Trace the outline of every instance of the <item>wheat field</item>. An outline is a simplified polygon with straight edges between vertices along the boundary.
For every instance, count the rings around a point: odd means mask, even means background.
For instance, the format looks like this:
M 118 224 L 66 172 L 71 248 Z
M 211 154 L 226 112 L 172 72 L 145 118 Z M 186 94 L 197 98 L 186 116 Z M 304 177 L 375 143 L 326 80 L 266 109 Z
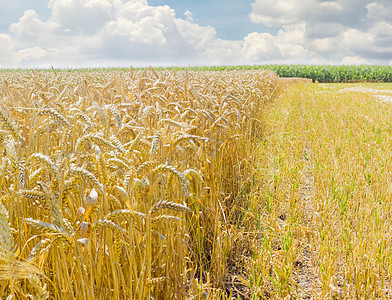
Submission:
M 253 202 L 251 196 L 258 187 L 257 153 L 255 149 L 263 134 L 261 118 L 265 107 L 279 93 L 279 78 L 270 71 L 193 72 L 170 70 L 157 71 L 151 68 L 145 70 L 103 71 L 33 71 L 1 72 L 0 77 L 0 247 L 0 299 L 204 299 L 242 297 L 258 290 L 248 282 L 254 248 L 253 244 L 258 235 L 253 232 Z
M 0 299 L 392 299 L 391 176 L 392 164 L 391 85 L 386 83 L 336 84 L 315 84 L 297 80 L 282 80 L 270 71 L 255 70 L 209 71 L 134 69 L 127 70 L 29 71 L 3 71 L 0 76 Z
M 391 186 L 392 154 L 391 121 L 392 107 L 390 101 L 392 93 L 392 85 L 385 83 L 331 84 L 290 85 L 283 94 L 266 109 L 263 119 L 264 137 L 260 147 L 260 179 L 258 228 L 263 233 L 259 243 L 253 273 L 259 288 L 261 298 L 272 299 L 392 299 L 392 250 L 391 226 L 392 192 Z

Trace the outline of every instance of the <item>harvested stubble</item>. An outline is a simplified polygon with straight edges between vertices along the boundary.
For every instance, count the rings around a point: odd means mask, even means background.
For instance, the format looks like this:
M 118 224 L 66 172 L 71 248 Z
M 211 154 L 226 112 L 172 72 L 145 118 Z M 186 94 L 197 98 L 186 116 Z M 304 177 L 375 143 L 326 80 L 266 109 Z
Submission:
M 269 71 L 195 72 L 156 71 L 152 70 L 116 72 L 41 72 L 1 73 L 1 102 L 0 117 L 1 133 L 0 148 L 4 155 L 0 159 L 1 256 L 0 293 L 4 298 L 10 295 L 23 299 L 30 295 L 38 299 L 52 298 L 59 299 L 148 299 L 197 297 L 221 297 L 226 295 L 225 288 L 230 277 L 229 264 L 240 260 L 243 250 L 239 225 L 246 227 L 247 193 L 253 185 L 253 147 L 260 136 L 261 126 L 259 120 L 264 105 L 276 92 L 279 78 Z M 22 267 L 33 270 L 27 277 Z
M 270 299 L 392 299 L 392 238 L 391 234 L 392 206 L 391 172 L 392 168 L 392 127 L 391 122 L 392 106 L 377 99 L 374 95 L 352 90 L 352 85 L 303 85 L 293 85 L 269 107 L 264 119 L 264 134 L 260 154 L 260 175 L 262 182 L 259 200 L 259 225 L 262 232 L 255 262 L 253 278 L 259 287 L 260 295 Z M 366 87 L 376 86 L 367 84 Z

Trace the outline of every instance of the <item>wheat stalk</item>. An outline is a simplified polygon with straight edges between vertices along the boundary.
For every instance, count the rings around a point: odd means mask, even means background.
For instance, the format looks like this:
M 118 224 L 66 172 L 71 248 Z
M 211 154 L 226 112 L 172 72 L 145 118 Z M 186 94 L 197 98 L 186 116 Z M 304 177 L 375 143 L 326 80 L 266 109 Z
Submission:
M 165 200 L 161 200 L 159 201 L 153 205 L 149 212 L 151 214 L 155 213 L 156 212 L 161 209 L 169 209 L 177 211 L 186 212 L 192 212 L 192 210 L 188 208 L 185 204 L 183 205 Z
M 126 234 L 126 232 L 123 228 L 109 220 L 105 219 L 102 219 L 97 221 L 92 224 L 91 230 L 95 230 L 103 227 L 107 227 L 112 229 L 117 230 L 125 234 Z
M 126 151 L 124 147 L 119 140 L 115 135 L 112 135 L 110 138 L 110 142 L 118 148 L 116 149 L 119 149 L 124 155 L 126 152 Z
M 137 217 L 143 219 L 145 219 L 147 216 L 144 214 L 139 212 L 133 211 L 126 209 L 119 209 L 121 210 L 116 210 L 112 212 L 105 216 L 105 219 L 111 221 L 119 217 Z
M 154 217 L 152 220 L 153 223 L 163 221 L 182 221 L 182 219 L 174 216 L 168 215 L 162 215 L 160 216 Z
M 120 130 L 122 126 L 122 122 L 120 114 L 115 106 L 111 105 L 110 104 L 107 108 L 111 113 L 114 117 L 117 123 L 118 130 L 119 128 Z
M 79 151 L 87 142 L 91 142 L 97 145 L 97 146 L 106 148 L 112 150 L 116 150 L 117 148 L 115 145 L 108 141 L 102 136 L 98 134 L 94 133 L 90 133 L 83 136 L 78 139 L 75 145 L 75 151 Z
M 145 170 L 147 170 L 147 169 L 155 167 L 158 164 L 154 161 L 147 161 L 145 162 L 139 166 L 136 170 L 136 174 L 138 174 L 138 175 Z
M 71 174 L 76 175 L 89 182 L 92 183 L 92 184 L 96 190 L 103 194 L 104 193 L 102 184 L 98 181 L 98 180 L 92 173 L 85 169 L 80 167 L 71 167 L 70 172 Z
M 203 183 L 203 178 L 199 172 L 193 169 L 188 169 L 183 172 L 185 173 L 183 173 L 185 177 L 189 180 L 193 179 L 191 178 L 195 178 L 201 183 Z
M 47 107 L 42 109 L 38 112 L 38 116 L 45 115 L 49 116 L 58 122 L 58 124 L 67 126 L 71 127 L 71 125 L 67 119 L 53 108 Z
M 181 128 L 185 128 L 189 126 L 188 125 L 184 123 L 181 123 L 171 119 L 162 119 L 158 121 L 158 127 L 160 128 L 164 126 L 165 125 L 169 125 L 175 127 Z
M 8 141 L 6 144 L 6 155 L 8 159 L 11 164 L 11 171 L 14 173 L 12 174 L 17 174 L 17 173 L 19 166 L 19 159 L 15 146 L 15 140 L 12 138 L 8 140 Z
M 153 137 L 150 150 L 150 158 L 156 150 L 159 142 L 160 136 L 161 138 L 161 134 L 160 132 L 156 132 Z
M 43 222 L 29 218 L 25 218 L 24 221 L 29 225 L 41 231 L 46 234 L 51 235 L 53 235 L 60 240 L 66 245 L 70 246 L 73 244 L 70 235 L 61 228 L 55 225 L 48 223 Z
M 8 212 L 6 208 L 2 202 L 0 202 L 0 258 L 1 260 L 6 259 L 12 259 L 14 255 L 13 242 L 13 241 L 9 220 L 9 216 Z
M 93 128 L 97 126 L 93 123 L 93 122 L 91 118 L 86 114 L 82 112 L 81 112 L 76 115 L 77 120 L 78 119 L 80 119 L 84 121 L 88 126 L 87 128 Z
M 11 122 L 4 112 L 0 109 L 0 122 L 5 130 L 9 132 L 15 140 L 19 140 L 19 136 L 17 127 Z
M 30 159 L 39 161 L 41 163 L 49 169 L 55 177 L 58 182 L 60 182 L 60 175 L 59 171 L 57 167 L 49 157 L 41 153 L 32 153 L 34 154 L 30 155 Z
M 188 186 L 190 185 L 189 181 L 185 176 L 184 174 L 183 174 L 174 167 L 173 166 L 165 165 L 159 165 L 152 171 L 155 173 L 163 172 L 167 172 L 179 179 L 179 180 L 185 196 L 189 196 Z
M 52 240 L 47 238 L 42 240 L 36 244 L 30 252 L 29 257 L 28 255 L 27 261 L 35 259 L 36 257 L 45 252 L 50 248 Z

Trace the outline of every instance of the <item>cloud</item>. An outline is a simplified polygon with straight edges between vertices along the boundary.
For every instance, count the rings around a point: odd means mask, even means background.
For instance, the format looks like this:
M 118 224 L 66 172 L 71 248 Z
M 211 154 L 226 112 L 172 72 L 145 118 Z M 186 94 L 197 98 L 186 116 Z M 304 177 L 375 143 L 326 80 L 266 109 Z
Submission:
M 10 31 L 14 38 L 15 47 L 22 48 L 39 45 L 47 45 L 51 44 L 53 40 L 52 38 L 56 31 L 59 26 L 58 24 L 50 22 L 46 23 L 40 20 L 38 14 L 33 10 L 26 10 L 21 18 L 20 18 L 18 23 L 11 24 Z
M 99 31 L 105 24 L 113 18 L 113 13 L 115 9 L 121 7 L 120 3 L 116 1 L 102 0 L 89 0 L 85 1 L 73 0 L 50 0 L 48 5 L 52 12 L 51 18 L 49 23 L 53 23 L 58 24 L 59 27 L 64 29 L 71 33 L 78 33 L 93 34 Z
M 291 0 L 256 0 L 252 5 L 252 12 L 250 16 L 251 20 L 256 23 L 263 24 L 270 26 L 277 26 L 288 25 L 300 22 L 311 8 L 314 7 L 315 0 L 305 0 L 301 1 Z
M 368 11 L 368 16 L 371 20 L 380 21 L 391 19 L 390 18 L 392 10 L 392 2 L 388 0 L 384 0 L 382 1 L 377 1 L 371 2 L 366 5 L 366 7 Z
M 256 23 L 261 23 L 270 26 L 277 26 L 290 25 L 301 22 L 305 22 L 308 24 L 337 24 L 351 26 L 356 26 L 363 23 L 367 15 L 367 4 L 371 1 L 361 0 L 341 0 L 337 1 L 309 0 L 298 1 L 294 0 L 257 0 L 252 5 L 251 20 Z
M 299 62 L 307 60 L 308 51 L 302 45 L 304 38 L 304 24 L 294 25 L 286 26 L 284 30 L 280 30 L 276 36 L 266 33 L 252 33 L 244 38 L 245 42 L 241 53 L 250 61 L 254 62 L 261 61 L 268 61 L 275 63 L 286 61 L 287 62 Z
M 345 65 L 357 65 L 366 64 L 370 64 L 369 61 L 359 56 L 345 56 L 347 57 L 343 57 L 340 63 L 340 64 Z
M 118 64 L 147 64 L 151 63 L 162 64 L 208 63 L 213 52 L 208 52 L 214 45 L 218 47 L 223 44 L 216 38 L 216 30 L 210 26 L 201 26 L 194 23 L 191 12 L 187 11 L 185 15 L 186 19 L 177 18 L 174 10 L 167 5 L 155 7 L 151 6 L 144 0 L 133 0 L 125 2 L 118 0 L 50 0 L 51 17 L 46 21 L 42 21 L 34 10 L 26 10 L 21 18 L 15 23 L 10 25 L 10 34 L 5 37 L 4 45 L 8 45 L 7 56 L 14 56 L 18 66 L 31 66 L 35 63 L 68 66 L 87 66 L 105 64 L 113 65 Z M 235 47 L 239 43 L 228 41 L 225 46 L 231 44 Z
M 294 33 L 292 29 L 294 25 L 303 24 L 303 28 L 294 29 L 302 36 L 301 45 L 306 51 L 308 56 L 317 60 L 332 61 L 336 63 L 343 61 L 352 61 L 356 60 L 371 63 L 387 63 L 392 55 L 392 21 L 392 2 L 388 0 L 341 0 L 337 1 L 311 0 L 298 1 L 294 0 L 255 0 L 252 6 L 251 20 L 256 23 L 260 23 L 270 26 L 280 26 L 283 32 L 279 32 L 276 38 L 281 37 L 280 44 L 288 46 L 285 36 Z M 292 47 L 298 47 L 298 43 L 292 43 Z
M 48 5 L 52 15 L 44 21 L 34 10 L 26 10 L 17 22 L 10 25 L 8 34 L 0 34 L 0 66 L 27 67 L 47 67 L 51 65 L 63 67 L 116 66 L 139 65 L 252 64 L 267 63 L 336 63 L 347 62 L 390 63 L 392 55 L 392 23 L 389 17 L 392 13 L 392 2 L 388 0 L 342 0 L 336 1 L 314 0 L 254 0 L 250 17 L 253 22 L 276 27 L 276 34 L 261 32 L 251 32 L 239 40 L 225 40 L 217 38 L 215 27 L 198 25 L 191 11 L 187 11 L 179 18 L 170 6 L 150 6 L 146 0 L 49 0 Z
M 192 22 L 196 21 L 195 20 L 191 11 L 187 10 L 186 10 L 184 14 L 184 17 L 185 15 L 187 21 Z
M 1 44 L 0 51 L 0 65 L 2 65 L 7 66 L 5 67 L 12 66 L 14 62 L 15 64 L 14 49 L 12 40 L 10 36 L 6 34 L 0 34 L 0 46 Z

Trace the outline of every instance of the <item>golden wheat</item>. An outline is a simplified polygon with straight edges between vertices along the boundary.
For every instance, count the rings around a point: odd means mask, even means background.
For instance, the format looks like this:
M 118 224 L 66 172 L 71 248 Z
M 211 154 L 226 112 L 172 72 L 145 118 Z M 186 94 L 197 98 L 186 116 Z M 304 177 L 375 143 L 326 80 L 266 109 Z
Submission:
M 227 297 L 230 293 L 224 281 L 236 275 L 223 272 L 232 261 L 241 259 L 235 254 L 236 241 L 231 240 L 224 246 L 220 245 L 223 236 L 228 236 L 232 226 L 239 226 L 248 209 L 247 196 L 243 192 L 253 178 L 255 157 L 250 153 L 261 127 L 259 120 L 264 108 L 276 91 L 279 79 L 268 71 L 236 72 L 194 72 L 158 71 L 152 68 L 145 70 L 88 72 L 30 71 L 1 74 L 0 97 L 3 102 L 0 111 L 0 149 L 3 154 L 0 158 L 0 238 L 2 253 L 17 253 L 17 257 L 9 260 L 4 271 L 14 264 L 17 277 L 0 276 L 0 296 L 22 298 L 49 299 L 128 299 L 197 298 L 201 295 Z

